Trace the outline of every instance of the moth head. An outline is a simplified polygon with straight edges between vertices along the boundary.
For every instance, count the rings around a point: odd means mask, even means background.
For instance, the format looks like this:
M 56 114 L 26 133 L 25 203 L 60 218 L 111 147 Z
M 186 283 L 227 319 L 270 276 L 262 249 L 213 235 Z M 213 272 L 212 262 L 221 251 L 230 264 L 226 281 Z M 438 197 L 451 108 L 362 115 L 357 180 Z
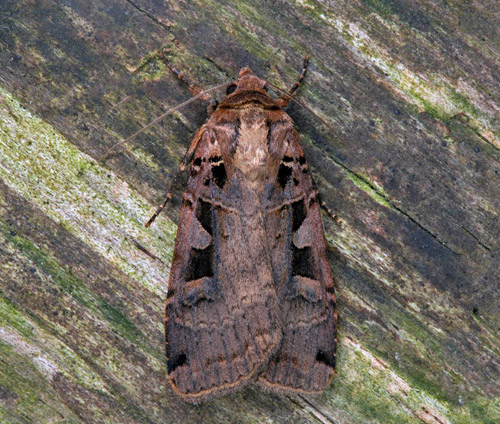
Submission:
M 233 84 L 228 86 L 227 93 L 228 94 L 247 91 L 259 92 L 266 93 L 267 91 L 266 86 L 267 82 L 258 78 L 252 72 L 248 67 L 244 67 L 246 68 L 241 69 L 239 73 L 238 80 Z

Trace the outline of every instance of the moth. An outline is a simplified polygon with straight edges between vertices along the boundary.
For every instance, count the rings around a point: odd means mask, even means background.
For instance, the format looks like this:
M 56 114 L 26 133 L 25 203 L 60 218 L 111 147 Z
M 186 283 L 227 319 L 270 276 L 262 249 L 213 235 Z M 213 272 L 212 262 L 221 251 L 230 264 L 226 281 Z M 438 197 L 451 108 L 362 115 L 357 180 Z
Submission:
M 306 73 L 307 56 L 300 78 L 288 94 L 275 99 L 267 91 L 267 84 L 252 73 L 248 67 L 242 69 L 236 81 L 227 87 L 227 96 L 197 132 L 188 150 L 190 160 L 189 175 L 181 209 L 166 302 L 165 329 L 168 376 L 174 390 L 185 400 L 194 403 L 239 390 L 253 383 L 268 391 L 280 393 L 319 393 L 328 385 L 334 374 L 336 351 L 336 317 L 333 279 L 326 253 L 326 245 L 318 197 L 293 121 L 283 109 Z

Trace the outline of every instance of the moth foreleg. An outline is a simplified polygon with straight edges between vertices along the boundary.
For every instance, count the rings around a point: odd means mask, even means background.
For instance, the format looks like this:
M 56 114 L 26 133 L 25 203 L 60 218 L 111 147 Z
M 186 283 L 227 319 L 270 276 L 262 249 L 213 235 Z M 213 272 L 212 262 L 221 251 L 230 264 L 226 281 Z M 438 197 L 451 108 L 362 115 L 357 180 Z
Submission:
M 198 131 L 191 142 L 190 146 L 185 153 L 182 160 L 178 170 L 175 175 L 168 187 L 168 189 L 164 197 L 164 201 L 159 205 L 156 211 L 146 223 L 145 226 L 149 227 L 151 224 L 166 206 L 168 202 L 172 197 L 172 192 L 173 188 L 177 186 L 179 177 L 186 168 L 187 164 L 192 160 L 194 152 L 205 130 L 205 126 L 202 126 Z
M 319 197 L 319 193 L 318 196 L 318 198 L 319 204 L 322 209 L 326 211 L 326 212 L 329 216 L 334 222 L 335 224 L 340 225 L 342 221 L 341 220 L 336 213 L 333 212 L 323 200 Z
M 169 185 L 166 193 L 165 194 L 163 202 L 158 206 L 155 212 L 145 224 L 145 227 L 149 227 L 166 206 L 169 201 L 172 197 L 172 190 L 178 185 L 178 181 L 184 169 L 185 171 L 186 165 L 190 160 L 189 149 L 185 154 L 181 163 L 174 177 Z
M 286 107 L 288 104 L 290 100 L 290 96 L 299 88 L 306 75 L 308 66 L 309 64 L 309 55 L 306 55 L 304 59 L 303 66 L 300 74 L 298 79 L 297 80 L 291 88 L 288 93 L 288 96 L 282 96 L 278 99 L 282 102 L 282 107 Z

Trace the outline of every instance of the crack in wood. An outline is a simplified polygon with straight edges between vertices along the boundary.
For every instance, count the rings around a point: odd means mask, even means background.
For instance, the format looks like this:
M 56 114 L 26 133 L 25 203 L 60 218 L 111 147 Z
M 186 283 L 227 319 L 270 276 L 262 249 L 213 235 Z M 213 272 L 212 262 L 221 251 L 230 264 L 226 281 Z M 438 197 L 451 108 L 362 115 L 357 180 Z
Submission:
M 207 56 L 203 56 L 203 59 L 212 64 L 217 70 L 228 78 L 233 78 L 234 80 L 234 76 L 228 75 L 226 71 L 222 68 L 213 60 L 209 57 Z
M 154 21 L 155 23 L 160 25 L 161 27 L 170 32 L 169 27 L 169 26 L 163 23 L 157 18 L 152 14 L 143 9 L 130 0 L 124 0 L 141 13 L 148 17 L 150 19 Z
M 335 158 L 328 155 L 326 153 L 321 147 L 315 144 L 316 147 L 323 153 L 325 157 L 329 159 L 339 166 L 347 172 L 355 176 L 368 185 L 371 190 L 372 190 L 386 202 L 389 204 L 391 209 L 395 211 L 400 213 L 405 216 L 412 222 L 429 235 L 433 238 L 441 245 L 448 250 L 457 255 L 462 255 L 450 247 L 444 242 L 435 234 L 421 224 L 416 220 L 408 213 L 398 206 L 383 192 L 379 190 L 377 186 L 373 184 L 370 180 L 352 170 L 347 166 L 340 161 Z
M 480 239 L 465 227 L 463 226 L 461 226 L 462 230 L 472 237 L 479 245 L 488 251 L 491 251 L 491 248 L 489 247 L 483 243 L 482 243 Z
M 467 118 L 467 122 L 462 122 L 462 126 L 463 125 L 471 130 L 484 142 L 493 148 L 496 152 L 500 152 L 500 148 L 493 143 L 489 140 L 483 135 L 481 133 L 478 128 L 474 127 L 475 126 L 470 125 L 470 117 L 466 114 L 462 114 Z M 452 117 L 452 119 L 456 117 L 458 115 L 456 115 Z
M 315 405 L 303 396 L 298 394 L 296 397 L 287 396 L 288 399 L 293 403 L 298 406 L 304 411 L 308 412 L 310 416 L 320 423 L 325 424 L 338 424 L 331 419 L 318 409 L 316 405 Z M 296 399 L 303 400 L 300 402 Z

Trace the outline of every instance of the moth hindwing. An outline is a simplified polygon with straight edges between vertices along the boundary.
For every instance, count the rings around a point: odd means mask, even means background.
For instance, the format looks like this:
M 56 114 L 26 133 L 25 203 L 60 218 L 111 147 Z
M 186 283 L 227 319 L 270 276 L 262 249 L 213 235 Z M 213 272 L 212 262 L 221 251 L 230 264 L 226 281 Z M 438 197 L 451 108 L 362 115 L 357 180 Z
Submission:
M 168 290 L 165 325 L 168 372 L 173 389 L 187 401 L 196 402 L 237 390 L 254 383 L 274 392 L 322 392 L 334 375 L 336 348 L 336 314 L 332 275 L 327 258 L 318 198 L 292 119 L 281 109 L 283 102 L 270 96 L 265 89 L 266 83 L 244 68 L 227 96 L 193 138 L 190 149 L 193 153 L 188 181 L 181 210 Z

